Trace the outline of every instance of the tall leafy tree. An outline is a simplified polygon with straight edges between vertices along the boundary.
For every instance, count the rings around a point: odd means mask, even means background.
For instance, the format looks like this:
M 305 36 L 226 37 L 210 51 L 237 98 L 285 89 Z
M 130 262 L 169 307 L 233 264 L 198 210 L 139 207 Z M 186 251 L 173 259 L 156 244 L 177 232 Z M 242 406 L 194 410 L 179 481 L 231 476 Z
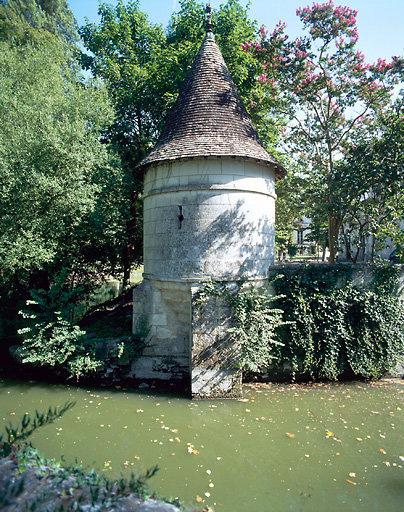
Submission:
M 296 10 L 307 35 L 291 41 L 285 33 L 285 24 L 280 22 L 271 34 L 262 26 L 259 39 L 244 43 L 244 49 L 254 55 L 262 65 L 262 71 L 258 78 L 267 94 L 273 96 L 277 108 L 290 118 L 288 148 L 306 169 L 316 194 L 317 201 L 327 205 L 329 249 L 331 263 L 336 260 L 339 231 L 343 221 L 339 207 L 338 186 L 336 179 L 338 163 L 359 133 L 373 124 L 378 114 L 390 103 L 402 64 L 399 58 L 393 57 L 391 61 L 381 59 L 372 64 L 366 62 L 364 54 L 357 48 L 358 32 L 356 21 L 357 11 L 348 7 L 334 5 L 333 0 Z
M 0 199 L 0 214 L 2 229 L 0 235 L 0 279 L 4 282 L 11 276 L 59 266 L 83 258 L 87 245 L 96 241 L 101 234 L 99 225 L 97 235 L 90 229 L 93 213 L 98 212 L 98 222 L 105 213 L 98 202 L 101 194 L 106 194 L 105 187 L 111 186 L 110 174 L 116 173 L 106 146 L 100 142 L 100 134 L 113 116 L 104 88 L 82 83 L 67 63 L 63 53 L 58 46 L 16 48 L 3 41 L 0 45 L 0 169 L 1 180 Z M 113 230 L 112 226 L 104 225 L 107 232 Z M 103 244 L 100 238 L 96 243 Z
M 22 7 L 30 3 L 11 1 L 1 5 L 0 18 L 0 304 L 4 318 L 4 308 L 8 308 L 7 316 L 11 318 L 21 300 L 27 297 L 29 288 L 47 288 L 62 272 L 71 287 L 91 281 L 93 285 L 104 275 L 119 270 L 120 263 L 115 250 L 122 245 L 125 205 L 125 183 L 120 162 L 104 137 L 105 130 L 113 121 L 114 113 L 105 87 L 97 81 L 84 79 L 76 61 L 70 40 L 66 37 L 63 23 L 56 18 L 51 22 L 52 10 L 47 10 L 50 5 L 66 5 L 62 2 L 48 3 L 45 10 L 35 2 L 38 13 L 49 21 L 48 25 L 31 20 Z M 10 34 L 6 29 L 11 26 L 15 28 Z
M 74 43 L 78 40 L 77 26 L 73 15 L 67 4 L 66 0 L 4 0 L 0 2 L 0 39 L 7 40 L 12 40 L 15 42 L 42 41 L 50 34 L 57 36 L 62 41 L 70 45 Z
M 361 138 L 349 150 L 345 158 L 336 171 L 336 180 L 342 200 L 340 209 L 343 220 L 342 232 L 346 255 L 352 261 L 365 258 L 373 260 L 376 251 L 384 246 L 386 239 L 390 238 L 398 248 L 401 255 L 404 245 L 404 231 L 401 224 L 404 218 L 404 177 L 403 154 L 404 127 L 403 116 L 403 99 L 399 98 L 392 108 L 382 114 L 378 119 L 370 136 Z

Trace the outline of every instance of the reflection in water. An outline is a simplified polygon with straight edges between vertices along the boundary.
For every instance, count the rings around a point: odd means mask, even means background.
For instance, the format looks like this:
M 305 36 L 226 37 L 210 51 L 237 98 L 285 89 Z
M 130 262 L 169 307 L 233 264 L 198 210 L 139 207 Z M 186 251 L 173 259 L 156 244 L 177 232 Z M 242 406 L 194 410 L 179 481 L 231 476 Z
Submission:
M 45 427 L 33 436 L 33 444 L 49 456 L 58 458 L 63 453 L 69 462 L 77 459 L 87 465 L 92 465 L 112 476 L 150 467 L 157 463 L 161 469 L 151 482 L 152 487 L 164 496 L 177 496 L 190 505 L 209 504 L 218 512 L 353 511 L 400 511 L 404 498 L 403 475 L 404 457 L 403 386 L 401 381 L 364 384 L 299 386 L 245 386 L 243 399 L 238 401 L 207 401 L 193 402 L 180 398 L 119 390 L 96 391 L 58 385 L 46 385 L 3 380 L 0 384 L 0 408 L 2 420 L 16 422 L 24 413 L 75 400 L 76 407 L 55 424 Z

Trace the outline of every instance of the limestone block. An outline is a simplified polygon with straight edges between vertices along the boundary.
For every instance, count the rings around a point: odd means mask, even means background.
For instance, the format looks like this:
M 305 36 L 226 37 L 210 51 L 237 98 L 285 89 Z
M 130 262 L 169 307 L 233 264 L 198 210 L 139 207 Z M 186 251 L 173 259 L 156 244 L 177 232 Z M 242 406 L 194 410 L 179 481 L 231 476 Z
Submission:
M 227 174 L 228 171 L 231 171 L 231 174 L 236 175 L 244 175 L 245 171 L 245 162 L 243 161 L 234 160 L 228 161 L 226 161 L 226 165 L 222 165 L 222 172 Z
M 236 398 L 241 396 L 241 373 L 233 370 L 220 370 L 201 368 L 195 368 L 192 372 L 191 388 L 192 390 L 192 398 Z
M 166 326 L 167 324 L 167 317 L 165 313 L 153 313 L 150 320 L 151 324 L 157 326 Z
M 222 170 L 223 159 L 218 158 L 213 159 L 202 159 L 195 162 L 197 171 L 197 174 L 201 175 L 208 174 L 220 174 Z
M 232 326 L 232 317 L 230 308 L 223 297 L 209 297 L 201 304 L 199 300 L 199 293 L 204 285 L 191 287 L 192 324 L 191 385 L 192 396 L 200 398 L 205 397 L 228 397 L 239 396 L 241 392 L 241 372 L 238 366 L 239 347 L 237 343 L 229 337 L 228 329 Z

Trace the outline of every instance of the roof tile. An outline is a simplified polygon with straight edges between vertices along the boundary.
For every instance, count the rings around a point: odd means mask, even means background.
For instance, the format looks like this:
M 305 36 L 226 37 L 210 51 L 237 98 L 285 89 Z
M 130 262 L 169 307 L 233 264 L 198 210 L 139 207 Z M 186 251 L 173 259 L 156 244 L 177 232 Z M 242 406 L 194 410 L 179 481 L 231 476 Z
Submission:
M 212 33 L 208 32 L 176 102 L 169 114 L 164 128 L 154 148 L 138 166 L 144 167 L 155 163 L 201 157 L 217 157 L 226 156 L 258 161 L 276 169 L 278 176 L 284 175 L 284 169 L 265 149 L 261 143 L 240 97 Z

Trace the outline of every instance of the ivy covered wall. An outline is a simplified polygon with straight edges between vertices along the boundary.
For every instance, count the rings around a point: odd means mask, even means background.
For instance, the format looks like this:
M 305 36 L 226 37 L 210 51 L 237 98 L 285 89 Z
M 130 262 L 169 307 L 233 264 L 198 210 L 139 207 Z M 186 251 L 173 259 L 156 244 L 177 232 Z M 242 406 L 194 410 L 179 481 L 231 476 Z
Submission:
M 272 378 L 298 379 L 303 378 L 312 379 L 377 378 L 388 372 L 393 372 L 404 360 L 404 307 L 403 300 L 404 278 L 404 267 L 397 265 L 306 264 L 272 267 L 270 271 L 270 283 L 277 298 L 276 306 L 283 311 L 283 319 L 286 323 L 280 326 L 277 332 L 278 340 L 283 344 L 275 346 L 271 368 L 264 371 Z

